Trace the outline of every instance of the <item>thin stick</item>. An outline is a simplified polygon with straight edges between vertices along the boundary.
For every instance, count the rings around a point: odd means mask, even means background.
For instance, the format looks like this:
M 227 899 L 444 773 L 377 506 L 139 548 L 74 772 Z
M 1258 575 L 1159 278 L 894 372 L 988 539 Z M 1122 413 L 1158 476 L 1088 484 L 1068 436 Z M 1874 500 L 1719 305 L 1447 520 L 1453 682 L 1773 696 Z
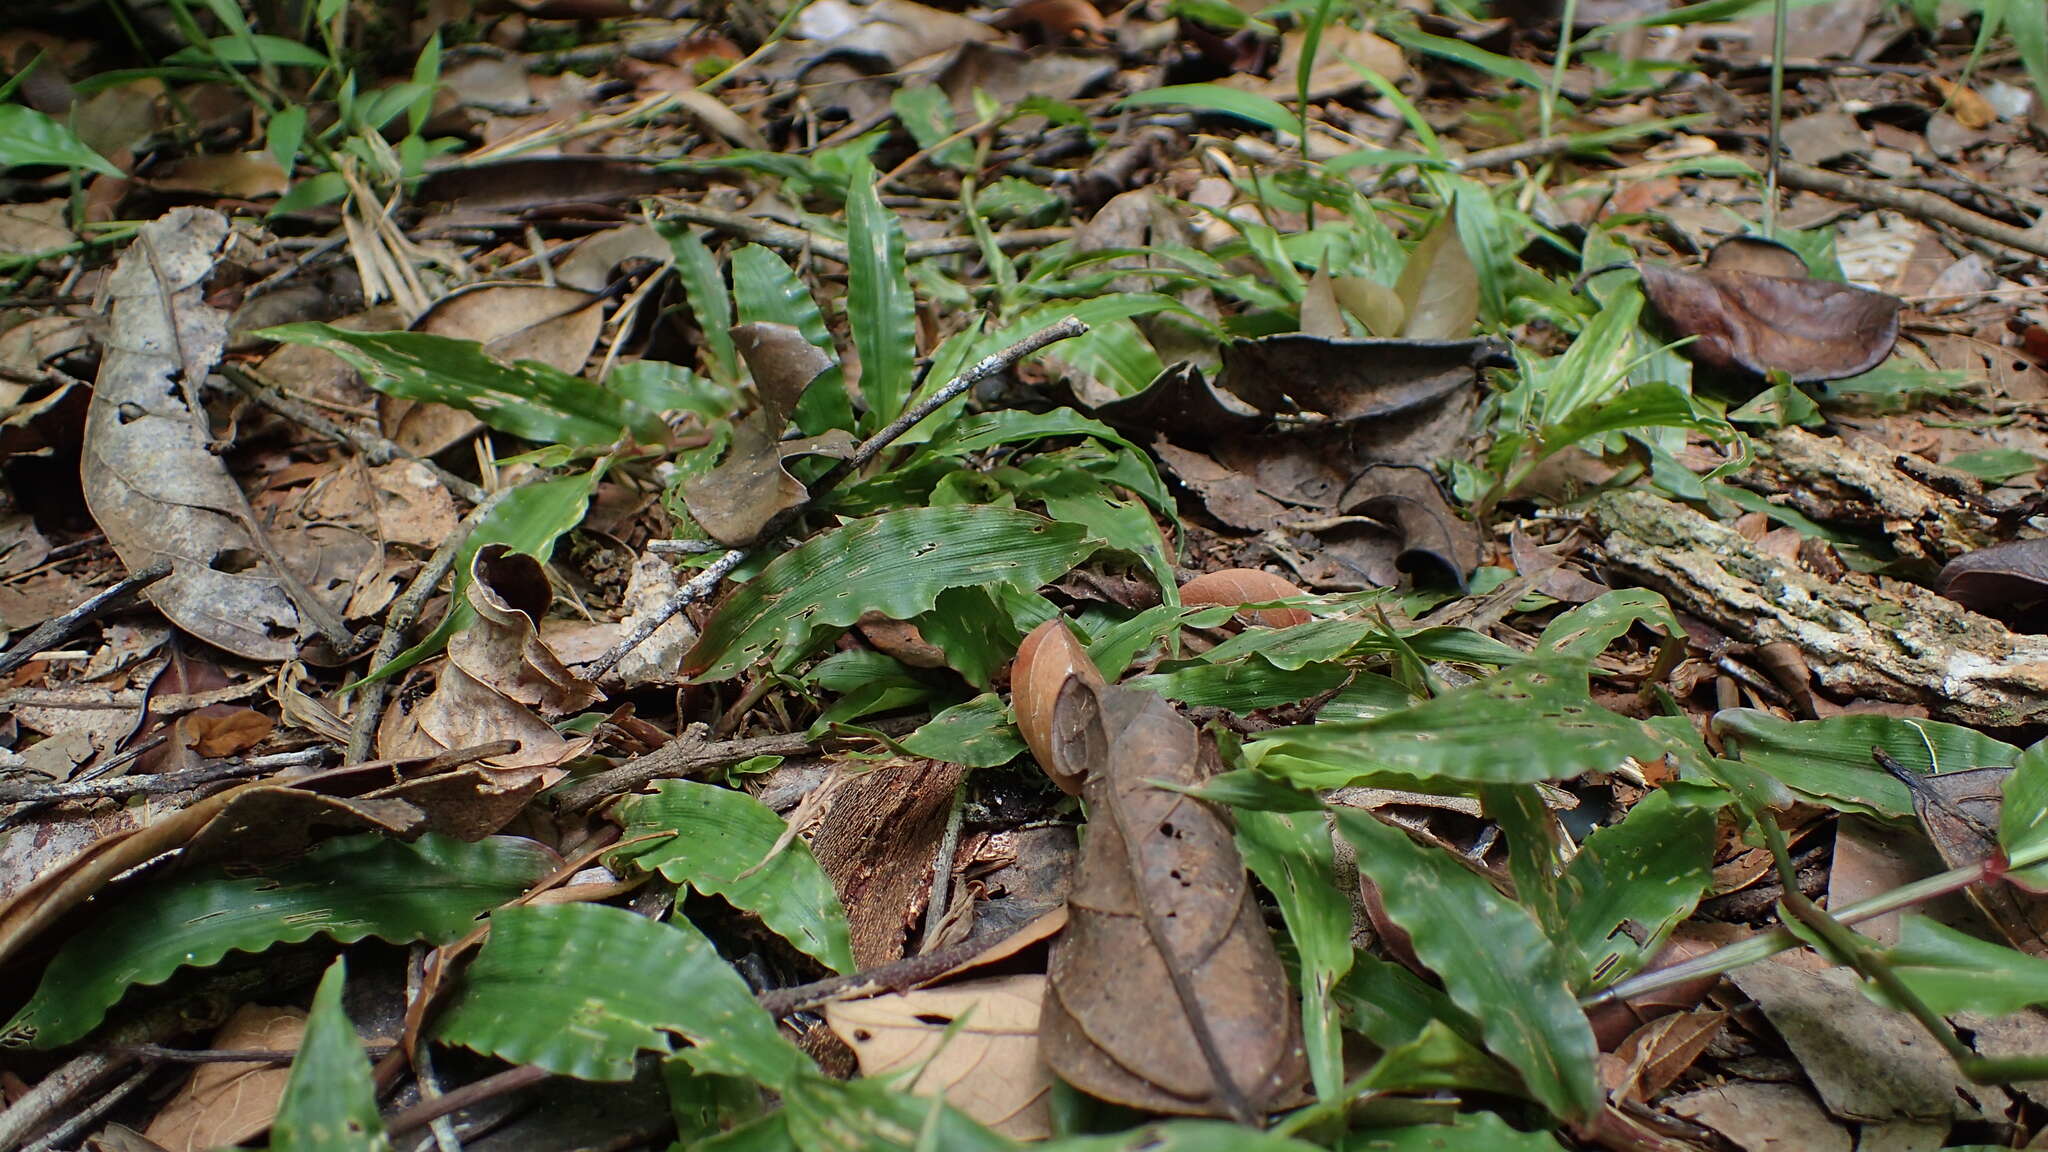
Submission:
M 985 940 L 966 940 L 925 953 L 912 956 L 868 970 L 758 994 L 757 1000 L 770 1015 L 778 1018 L 833 1002 L 914 987 L 937 978 L 990 949 L 991 943 Z
M 335 423 L 252 373 L 231 365 L 223 365 L 219 372 L 243 394 L 286 419 L 302 425 L 315 433 L 345 445 L 373 465 L 381 465 L 395 459 L 405 459 L 424 464 L 451 493 L 472 504 L 483 503 L 489 495 L 484 489 L 431 461 L 418 456 L 384 437 Z
M 962 372 L 860 445 L 848 459 L 842 460 L 811 485 L 806 499 L 775 516 L 759 533 L 758 540 L 771 541 L 813 503 L 907 431 L 982 380 L 1008 368 L 1052 343 L 1085 334 L 1089 327 L 1071 315 L 987 357 Z M 639 623 L 635 630 L 589 666 L 584 675 L 592 681 L 602 680 L 625 656 L 686 607 L 709 594 L 752 553 L 750 547 L 731 549 L 679 589 L 660 609 Z
M 433 554 L 386 614 L 384 628 L 370 666 L 373 671 L 390 663 L 401 651 L 407 634 L 439 582 L 451 570 L 461 547 L 475 529 L 517 487 L 500 490 L 479 503 Z M 391 686 L 390 677 L 368 685 L 352 724 L 345 762 L 358 763 L 368 759 Z
M 1764 237 L 1776 240 L 1780 176 L 1784 73 L 1788 27 L 1789 0 L 1774 0 L 1774 35 L 1769 86 L 1769 103 L 1768 150 L 1763 225 Z
M 167 577 L 172 570 L 170 561 L 161 559 L 88 598 L 69 611 L 41 623 L 0 657 L 0 676 L 12 672 L 42 652 L 56 647 L 75 636 L 88 624 L 102 615 L 118 609 L 143 589 Z
M 1888 208 L 1922 220 L 1941 224 L 2010 249 L 2048 260 L 2048 241 L 2024 230 L 1980 214 L 1929 192 L 1834 172 L 1788 160 L 1779 162 L 1779 176 L 1786 187 L 1849 199 L 1874 207 Z
M 105 1091 L 29 1147 L 27 1152 L 47 1152 L 70 1144 L 73 1139 L 89 1128 L 128 1096 L 141 1087 L 156 1071 L 155 1064 L 146 1063 L 120 1083 Z
M 238 778 L 264 775 L 282 768 L 317 764 L 330 753 L 325 746 L 285 753 L 231 760 L 192 769 L 102 780 L 77 780 L 38 785 L 0 782 L 0 803 L 43 803 L 78 799 L 123 798 L 136 795 L 174 793 Z
M 403 1135 L 459 1110 L 542 1082 L 552 1075 L 546 1069 L 530 1065 L 519 1065 L 449 1091 L 429 1100 L 424 1100 L 393 1115 L 386 1123 L 387 1134 L 391 1136 Z
M 800 732 L 718 741 L 704 741 L 701 727 L 608 771 L 563 784 L 548 794 L 558 812 L 573 813 L 588 809 L 610 796 L 633 792 L 656 779 L 693 777 L 764 755 L 795 756 L 816 752 L 827 741 L 811 741 Z M 922 722 L 891 719 L 873 725 L 887 735 L 900 735 Z
M 766 247 L 792 252 L 809 252 L 844 266 L 851 262 L 848 247 L 844 242 L 777 222 L 677 201 L 665 201 L 662 216 L 708 227 Z M 1004 252 L 1040 248 L 1072 238 L 1074 231 L 1070 225 L 996 233 L 995 242 Z M 967 235 L 912 242 L 905 246 L 905 258 L 909 261 L 977 252 L 981 249 L 977 237 Z

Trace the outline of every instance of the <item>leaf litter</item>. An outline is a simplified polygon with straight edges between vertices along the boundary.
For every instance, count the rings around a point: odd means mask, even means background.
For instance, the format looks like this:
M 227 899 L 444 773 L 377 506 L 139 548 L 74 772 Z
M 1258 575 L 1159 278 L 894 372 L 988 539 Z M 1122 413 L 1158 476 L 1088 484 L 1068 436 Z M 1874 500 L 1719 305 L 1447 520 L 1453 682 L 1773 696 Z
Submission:
M 381 6 L 182 5 L 127 43 L 74 3 L 0 32 L 0 259 L 10 280 L 0 333 L 0 667 L 0 953 L 15 979 L 0 1147 L 309 1146 L 560 1145 L 536 1100 L 579 1078 L 620 1094 L 576 1139 L 627 1147 L 1681 1147 L 2024 1146 L 2043 1129 L 2042 811 L 2037 484 L 2043 467 L 2043 27 L 2028 4 L 1796 6 L 1780 60 L 1769 3 L 1703 13 L 1662 4 L 1339 6 L 1037 2 L 1005 9 L 888 4 L 443 6 L 421 20 Z M 1773 63 L 1786 68 L 1781 151 L 1769 182 Z M 374 1069 L 356 1039 L 405 1037 Z

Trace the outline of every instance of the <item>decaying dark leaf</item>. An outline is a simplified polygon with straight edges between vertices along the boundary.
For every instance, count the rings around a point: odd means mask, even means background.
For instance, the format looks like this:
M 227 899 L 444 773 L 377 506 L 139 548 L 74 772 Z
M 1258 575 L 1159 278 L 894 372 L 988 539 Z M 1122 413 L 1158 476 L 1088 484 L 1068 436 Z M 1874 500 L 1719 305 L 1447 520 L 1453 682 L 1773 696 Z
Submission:
M 1281 964 L 1259 912 L 1228 822 L 1206 803 L 1151 782 L 1157 780 L 1192 787 L 1211 775 L 1218 762 L 1214 746 L 1157 694 L 1096 684 L 1076 675 L 1063 684 L 1056 702 L 1051 760 L 1062 775 L 1081 778 L 1092 818 L 1069 906 L 1070 923 L 1053 948 L 1041 1030 L 1046 1061 L 1066 1081 L 1099 1098 L 1154 1111 L 1253 1119 L 1297 1099 L 1307 1074 L 1298 1018 Z
M 844 455 L 851 447 L 850 437 L 841 431 L 786 444 L 779 439 L 805 389 L 833 365 L 829 358 L 792 326 L 769 323 L 735 325 L 731 334 L 753 377 L 759 401 L 752 413 L 734 422 L 730 447 L 717 467 L 684 483 L 684 495 L 691 514 L 712 538 L 729 547 L 747 546 L 776 515 L 804 500 L 805 487 L 782 467 L 784 458 L 806 454 Z
M 1933 590 L 1965 607 L 2000 620 L 2019 631 L 2036 632 L 2048 631 L 2048 614 L 2042 611 L 2048 599 L 2048 538 L 2014 541 L 1959 555 L 1945 564 L 1936 579 Z
M 2008 767 L 1991 767 L 1931 774 L 1899 769 L 1892 774 L 1908 786 L 1916 812 L 1932 846 L 1949 868 L 1960 868 L 1978 864 L 1998 850 L 1998 830 L 2005 784 L 2014 769 Z M 1969 887 L 1965 893 L 2014 947 L 2031 955 L 2048 956 L 2048 897 L 2030 893 L 2011 883 L 1989 883 Z
M 145 593 L 174 624 L 209 643 L 249 659 L 281 660 L 295 653 L 300 637 L 315 630 L 345 637 L 336 609 L 312 596 L 257 528 L 246 497 L 211 446 L 212 432 L 196 399 L 199 387 L 219 359 L 227 338 L 227 314 L 205 302 L 206 282 L 231 235 L 225 217 L 209 209 L 181 208 L 144 227 L 116 267 L 108 286 L 112 300 L 108 340 L 87 418 L 81 472 L 85 500 L 108 540 L 132 571 L 169 557 L 172 573 Z
M 1902 301 L 1891 295 L 1844 283 L 1809 279 L 1798 256 L 1771 242 L 1745 237 L 1718 244 L 1704 269 L 1682 269 L 1647 262 L 1637 265 L 1646 297 L 1676 335 L 1697 337 L 1681 350 L 1693 361 L 1725 371 L 1745 372 L 1761 377 L 1778 370 L 1795 382 L 1819 382 L 1855 376 L 1874 368 L 1889 355 L 1897 339 Z

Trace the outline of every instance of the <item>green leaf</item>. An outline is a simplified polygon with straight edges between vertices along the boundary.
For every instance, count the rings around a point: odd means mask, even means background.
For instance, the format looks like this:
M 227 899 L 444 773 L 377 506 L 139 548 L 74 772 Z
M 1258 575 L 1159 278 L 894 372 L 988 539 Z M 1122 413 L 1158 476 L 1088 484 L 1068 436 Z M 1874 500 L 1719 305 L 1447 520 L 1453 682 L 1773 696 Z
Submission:
M 1941 722 L 1867 715 L 1849 715 L 1811 721 L 1788 721 L 1758 710 L 1730 709 L 1715 714 L 1712 728 L 1746 764 L 1816 802 L 1841 810 L 1901 819 L 1915 816 L 1908 787 L 1875 764 L 1870 749 L 1879 746 L 1906 768 L 1923 774 L 2012 765 L 2020 758 L 2020 749 L 1968 728 Z
M 669 839 L 632 844 L 613 854 L 644 870 L 657 870 L 666 878 L 750 912 L 795 947 L 843 974 L 855 968 L 844 910 L 833 886 L 800 838 L 778 848 L 787 826 L 781 817 L 747 793 L 688 780 L 662 780 L 653 796 L 630 796 L 615 809 L 626 841 L 656 833 L 670 833 Z
M 1289 814 L 1255 811 L 1238 811 L 1236 840 L 1246 863 L 1278 903 L 1298 957 L 1305 1045 L 1317 1095 L 1326 1101 L 1340 1092 L 1343 1085 L 1342 1034 L 1334 988 L 1352 966 L 1351 905 L 1337 882 L 1328 817 L 1323 811 Z
M 732 678 L 773 652 L 774 667 L 785 669 L 809 653 L 824 632 L 844 630 L 872 609 L 891 619 L 909 620 L 932 608 L 942 590 L 955 587 L 1000 584 L 1028 592 L 1064 574 L 1101 546 L 1081 528 L 1022 511 L 989 506 L 954 506 L 905 509 L 859 520 L 820 535 L 772 561 L 755 578 L 727 595 L 683 664 L 698 683 Z
M 125 174 L 87 145 L 69 128 L 40 112 L 22 105 L 9 103 L 0 105 L 0 169 L 22 166 L 53 166 L 91 171 L 119 179 Z
M 1542 632 L 1536 647 L 1563 656 L 1592 659 L 1604 652 L 1608 646 L 1638 623 L 1652 625 L 1668 638 L 1677 639 L 1687 636 L 1663 595 L 1644 589 L 1619 589 L 1605 593 L 1556 617 Z
M 610 391 L 539 361 L 521 360 L 509 366 L 490 356 L 479 343 L 420 332 L 355 332 L 316 322 L 299 322 L 261 330 L 259 337 L 320 348 L 346 361 L 380 391 L 418 401 L 436 402 L 467 411 L 494 429 L 539 442 L 581 446 L 607 446 L 627 431 L 643 443 L 657 443 L 667 438 L 659 412 L 643 409 Z
M 1640 799 L 1621 823 L 1601 828 L 1586 839 L 1559 879 L 1566 915 L 1565 940 L 1569 957 L 1577 964 L 1572 986 L 1581 993 L 1611 984 L 1635 972 L 1651 959 L 1671 930 L 1690 913 L 1711 882 L 1717 818 L 1710 810 L 1678 806 L 1661 790 Z
M 1426 982 L 1401 964 L 1364 952 L 1355 952 L 1350 970 L 1338 984 L 1334 993 L 1346 1026 L 1357 1031 L 1381 1049 L 1390 1049 L 1416 1041 L 1433 1021 L 1446 1025 L 1457 1035 L 1476 1042 L 1481 1036 L 1479 1023 L 1456 1006 L 1444 991 Z
M 1899 943 L 1884 952 L 1885 960 L 1913 993 L 1939 1014 L 1973 1012 L 1996 1016 L 2008 1015 L 2048 1001 L 2048 960 L 1985 941 L 1919 915 L 1909 915 L 1901 919 Z
M 337 958 L 322 978 L 271 1129 L 271 1152 L 376 1152 L 390 1149 L 378 1107 L 370 1065 L 359 1037 L 342 1006 L 346 958 Z
M 472 559 L 482 547 L 495 543 L 545 561 L 550 555 L 556 540 L 582 522 L 600 473 L 595 469 L 575 475 L 536 482 L 512 491 L 476 525 L 458 551 L 453 568 L 452 607 L 432 633 L 388 663 L 346 687 L 350 690 L 391 677 L 438 653 L 452 636 L 475 621 L 475 612 L 467 597 Z
M 1689 396 L 1672 385 L 1660 381 L 1634 386 L 1607 400 L 1582 407 L 1561 422 L 1544 430 L 1543 446 L 1545 455 L 1610 431 L 1634 431 L 1656 427 L 1680 428 L 1699 432 L 1717 440 L 1729 439 L 1732 431 L 1724 421 L 1698 412 Z
M 840 1081 L 814 1075 L 793 1082 L 783 1102 L 790 1137 L 796 1147 L 808 1152 L 1014 1152 L 1020 1146 L 978 1123 L 939 1098 L 912 1095 L 884 1080 L 866 1079 Z
M 1417 1125 L 1396 1129 L 1369 1129 L 1347 1134 L 1337 1146 L 1340 1152 L 1562 1152 L 1562 1145 L 1548 1133 L 1519 1131 L 1491 1112 L 1465 1112 L 1455 1114 L 1448 1123 L 1440 1125 Z
M 1628 756 L 1646 762 L 1670 753 L 1696 759 L 1697 750 L 1646 723 L 1628 718 L 1595 704 L 1588 695 L 1585 666 L 1573 660 L 1533 660 L 1407 709 L 1368 720 L 1320 723 L 1277 730 L 1246 748 L 1250 763 L 1309 787 L 1332 787 L 1381 772 L 1417 778 L 1488 783 L 1531 783 L 1617 768 Z
M 232 951 L 255 952 L 324 935 L 344 944 L 372 936 L 397 942 L 420 940 L 443 944 L 470 930 L 477 915 L 516 897 L 556 866 L 550 853 L 524 838 L 492 837 L 472 844 L 431 833 L 410 844 L 362 834 L 327 841 L 300 859 L 261 871 L 216 869 L 149 880 L 102 911 L 98 920 L 66 943 L 46 969 L 40 987 L 6 1028 L 7 1035 L 30 1038 L 38 1048 L 67 1044 L 89 1033 L 131 986 L 160 984 L 182 967 L 213 965 Z
M 2000 484 L 2018 477 L 2033 475 L 2044 462 L 2037 456 L 2015 449 L 1988 449 L 1958 454 L 1944 461 L 1944 465 L 1967 473 L 1994 484 Z
M 1517 1069 L 1534 1097 L 1562 1119 L 1585 1119 L 1598 1108 L 1602 1092 L 1595 1074 L 1597 1048 L 1590 1026 L 1570 990 L 1565 961 L 1533 919 L 1484 880 L 1438 849 L 1424 847 L 1362 811 L 1338 810 L 1338 829 L 1357 849 L 1358 868 L 1375 882 L 1389 917 L 1410 935 L 1417 956 L 1441 978 L 1452 1001 L 1478 1020 L 1488 1048 Z
M 202 64 L 211 61 L 242 67 L 259 66 L 329 68 L 333 62 L 320 52 L 304 44 L 274 35 L 245 33 L 216 37 L 200 45 L 189 46 L 164 58 L 163 62 L 169 64 Z
M 742 1076 L 782 1092 L 813 1069 L 809 1059 L 783 1037 L 741 978 L 700 932 L 683 920 L 664 924 L 608 905 L 566 904 L 506 908 L 491 916 L 489 938 L 465 977 L 462 995 L 439 1023 L 438 1038 L 516 1063 L 535 1064 L 557 1074 L 591 1080 L 631 1080 L 637 1051 L 671 1052 L 671 1032 L 692 1042 L 680 1055 L 699 1073 Z
M 1025 1146 L 1035 1152 L 1315 1152 L 1317 1146 L 1270 1132 L 1263 1132 L 1222 1121 L 1182 1119 L 1149 1124 L 1124 1132 L 1102 1135 L 1078 1136 Z
M 1177 106 L 1232 116 L 1258 124 L 1284 136 L 1299 136 L 1300 120 L 1277 101 L 1268 97 L 1215 84 L 1198 83 L 1168 86 L 1134 93 L 1118 103 L 1118 108 Z
M 750 244 L 735 251 L 731 259 L 733 295 L 740 323 L 778 323 L 797 328 L 806 340 L 838 359 L 822 315 L 809 291 L 782 257 L 761 245 Z M 851 431 L 856 427 L 851 402 L 839 372 L 829 372 L 813 382 L 800 398 L 793 418 L 805 435 L 816 435 L 835 428 Z
M 2038 891 L 2048 890 L 2048 740 L 2034 744 L 2014 760 L 2014 772 L 2005 781 L 2000 812 L 1999 843 L 2007 859 L 2013 866 L 2010 876 Z
M 1129 684 L 1195 707 L 1222 707 L 1238 713 L 1293 703 L 1336 689 L 1347 681 L 1352 671 L 1343 665 L 1334 663 L 1310 664 L 1291 670 L 1278 668 L 1257 657 L 1221 664 L 1196 663 L 1162 673 L 1133 678 Z
M 657 224 L 658 231 L 668 242 L 687 303 L 696 321 L 711 361 L 705 368 L 722 384 L 735 384 L 741 379 L 738 356 L 730 331 L 733 324 L 733 308 L 724 277 L 710 251 L 697 235 L 679 223 L 665 221 Z
M 914 384 L 916 337 L 913 297 L 906 266 L 903 233 L 894 213 L 882 205 L 873 167 L 864 159 L 855 169 L 850 185 L 847 210 L 849 262 L 847 316 L 860 362 L 860 389 L 869 409 L 864 427 L 872 433 L 900 415 Z
M 902 749 L 922 758 L 972 767 L 993 767 L 1008 763 L 1026 750 L 1009 707 L 999 695 L 985 693 L 942 711 L 925 724 L 899 741 Z

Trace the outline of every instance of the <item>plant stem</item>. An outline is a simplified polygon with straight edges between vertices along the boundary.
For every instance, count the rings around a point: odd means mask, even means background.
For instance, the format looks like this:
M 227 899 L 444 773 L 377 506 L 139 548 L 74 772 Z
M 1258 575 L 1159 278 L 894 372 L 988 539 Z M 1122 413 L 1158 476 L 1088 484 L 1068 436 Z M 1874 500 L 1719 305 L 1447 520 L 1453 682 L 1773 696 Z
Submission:
M 1774 35 L 1771 65 L 1768 148 L 1763 226 L 1765 238 L 1776 240 L 1778 211 L 1785 46 L 1788 27 L 1789 0 L 1774 0 Z
M 1551 137 L 1555 105 L 1563 88 L 1564 77 L 1569 63 L 1576 20 L 1577 0 L 1565 0 L 1559 34 L 1559 45 L 1553 65 L 1551 81 L 1548 87 L 1541 95 L 1539 106 L 1540 126 L 1539 137 Z

